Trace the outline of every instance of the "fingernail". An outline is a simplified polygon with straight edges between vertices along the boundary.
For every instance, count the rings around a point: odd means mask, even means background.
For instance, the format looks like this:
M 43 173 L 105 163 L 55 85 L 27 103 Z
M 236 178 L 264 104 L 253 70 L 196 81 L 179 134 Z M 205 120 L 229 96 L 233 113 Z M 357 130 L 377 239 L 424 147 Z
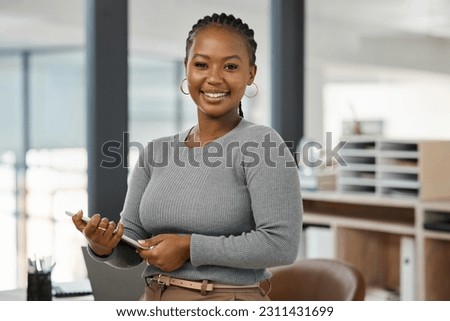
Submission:
M 145 240 L 138 240 L 138 243 L 143 244 L 145 243 Z

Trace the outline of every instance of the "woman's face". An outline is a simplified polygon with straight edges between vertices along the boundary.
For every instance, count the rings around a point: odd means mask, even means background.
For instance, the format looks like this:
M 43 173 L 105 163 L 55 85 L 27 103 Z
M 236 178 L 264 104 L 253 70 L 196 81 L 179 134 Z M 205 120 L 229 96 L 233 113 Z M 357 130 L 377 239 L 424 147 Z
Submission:
M 237 110 L 240 101 L 244 95 L 246 86 L 252 84 L 256 73 L 256 66 L 250 66 L 250 60 L 247 43 L 243 37 L 237 33 L 226 27 L 212 25 L 200 30 L 195 37 L 189 51 L 186 66 L 187 79 L 189 91 L 192 98 L 201 112 L 212 118 L 219 118 L 226 115 L 237 115 Z

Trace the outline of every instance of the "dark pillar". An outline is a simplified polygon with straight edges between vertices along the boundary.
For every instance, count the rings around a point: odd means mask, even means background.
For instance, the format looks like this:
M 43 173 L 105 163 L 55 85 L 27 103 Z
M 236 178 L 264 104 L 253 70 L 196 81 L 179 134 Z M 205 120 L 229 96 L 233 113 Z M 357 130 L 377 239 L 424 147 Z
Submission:
M 293 152 L 303 135 L 304 127 L 303 123 L 304 119 L 304 57 L 305 23 L 305 0 L 272 0 L 271 4 L 272 42 L 272 125 L 290 146 Z
M 28 169 L 26 159 L 27 153 L 30 148 L 30 75 L 30 52 L 24 51 L 22 54 L 22 105 L 22 138 L 20 146 L 18 146 L 16 166 L 16 204 L 17 232 L 16 236 L 17 248 L 17 267 L 18 275 L 17 280 L 19 285 L 26 285 L 27 280 L 27 276 L 26 272 L 28 268 L 27 261 L 27 220 L 28 216 L 27 203 L 27 171 Z
M 128 131 L 128 40 L 128 0 L 87 0 L 86 12 L 87 26 L 87 86 L 88 160 L 88 215 L 99 213 L 117 222 L 123 205 L 127 187 L 127 168 L 123 162 L 125 158 L 122 139 L 124 133 Z M 105 149 L 109 145 L 109 151 Z

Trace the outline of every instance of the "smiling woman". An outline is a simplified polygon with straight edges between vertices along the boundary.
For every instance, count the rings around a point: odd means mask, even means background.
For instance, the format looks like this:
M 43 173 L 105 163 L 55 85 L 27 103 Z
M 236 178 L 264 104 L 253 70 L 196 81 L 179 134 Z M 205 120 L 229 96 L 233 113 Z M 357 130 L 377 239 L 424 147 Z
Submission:
M 189 92 L 198 109 L 199 125 L 192 132 L 192 137 L 198 137 L 200 145 L 206 141 L 210 141 L 215 138 L 205 136 L 205 132 L 200 132 L 204 122 L 208 119 L 221 117 L 228 119 L 228 123 L 235 127 L 242 113 L 241 100 L 245 92 L 245 88 L 253 83 L 257 69 L 255 62 L 256 58 L 255 54 L 257 45 L 253 37 L 253 31 L 239 19 L 232 18 L 223 14 L 205 18 L 194 25 L 187 39 L 185 63 Z M 235 111 L 239 105 L 239 115 Z M 221 128 L 228 132 L 231 128 Z M 220 137 L 220 133 L 214 135 Z
M 211 120 L 215 122 L 219 119 L 227 120 L 227 124 L 233 127 L 221 126 L 219 132 L 213 135 L 219 137 L 236 126 L 240 119 L 236 111 L 244 94 L 246 85 L 251 85 L 256 75 L 256 66 L 251 64 L 244 39 L 239 34 L 221 26 L 212 26 L 197 33 L 186 60 L 186 69 L 189 92 L 198 109 L 199 124 L 193 131 L 201 145 L 215 137 L 206 137 L 207 131 L 201 131 Z
M 255 124 L 243 118 L 241 103 L 246 87 L 252 84 L 256 76 L 254 32 L 245 23 L 231 15 L 213 14 L 198 21 L 189 33 L 186 43 L 185 69 L 188 90 L 197 110 L 197 124 L 180 133 L 151 141 L 141 153 L 131 176 L 120 224 L 116 224 L 96 213 L 87 224 L 81 220 L 82 211 L 73 217 L 74 224 L 87 238 L 90 254 L 97 260 L 121 268 L 134 266 L 145 260 L 148 265 L 143 273 L 146 283 L 145 300 L 268 300 L 268 293 L 259 285 L 271 277 L 268 267 L 291 264 L 297 257 L 302 219 L 302 207 L 298 174 L 293 157 L 279 134 L 272 128 Z M 140 242 L 146 249 L 134 249 L 119 242 L 123 234 Z M 162 158 L 168 161 L 159 167 Z
M 186 62 L 186 69 L 189 92 L 199 111 L 199 121 L 202 122 L 204 118 L 209 118 L 228 117 L 236 121 L 239 116 L 236 112 L 236 107 L 239 106 L 241 98 L 244 94 L 246 85 L 251 85 L 256 75 L 256 66 L 251 64 L 244 39 L 237 32 L 231 32 L 226 27 L 212 26 L 197 33 L 189 52 Z

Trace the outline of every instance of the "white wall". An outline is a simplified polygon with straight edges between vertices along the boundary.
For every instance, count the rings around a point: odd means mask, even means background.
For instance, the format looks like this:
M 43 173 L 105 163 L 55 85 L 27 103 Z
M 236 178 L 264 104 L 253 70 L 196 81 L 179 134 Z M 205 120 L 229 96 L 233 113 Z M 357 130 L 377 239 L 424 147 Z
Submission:
M 424 76 L 421 80 L 406 82 L 354 83 L 330 83 L 325 85 L 323 94 L 324 98 L 324 131 L 332 132 L 334 138 L 338 138 L 342 133 L 342 121 L 354 119 L 349 105 L 351 104 L 355 110 L 358 120 L 384 120 L 384 136 L 389 138 L 408 139 L 450 139 L 450 89 L 450 77 L 437 78 Z
M 305 135 L 310 139 L 322 141 L 326 131 L 331 130 L 340 132 L 341 121 L 349 116 L 348 100 L 353 100 L 359 110 L 360 117 L 380 117 L 386 120 L 386 134 L 412 138 L 449 138 L 448 129 L 449 90 L 450 60 L 450 38 L 439 35 L 436 30 L 439 12 L 441 18 L 448 17 L 448 11 L 436 10 L 423 10 L 417 6 L 412 6 L 414 1 L 401 0 L 403 11 L 391 2 L 373 2 L 371 11 L 367 1 L 341 0 L 333 13 L 326 0 L 308 0 L 307 5 L 306 52 Z M 418 121 L 419 125 L 409 125 L 409 120 Z M 450 4 L 442 2 L 442 6 Z

